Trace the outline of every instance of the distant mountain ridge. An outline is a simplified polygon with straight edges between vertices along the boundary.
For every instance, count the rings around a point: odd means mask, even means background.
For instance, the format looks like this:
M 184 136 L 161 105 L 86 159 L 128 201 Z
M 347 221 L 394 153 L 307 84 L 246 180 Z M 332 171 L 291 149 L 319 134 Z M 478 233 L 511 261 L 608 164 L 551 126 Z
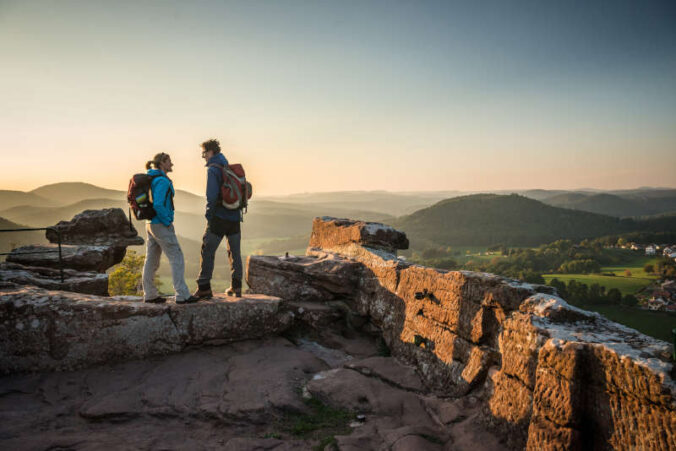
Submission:
M 676 189 L 621 190 L 616 192 L 545 190 L 523 190 L 520 195 L 481 194 L 465 195 L 457 191 L 418 192 L 358 191 L 301 194 L 272 197 L 254 197 L 245 216 L 244 240 L 270 240 L 309 235 L 312 219 L 316 216 L 334 216 L 395 224 L 407 232 L 412 240 L 431 240 L 435 242 L 484 244 L 541 243 L 565 237 L 574 239 L 636 230 L 642 227 L 657 228 L 670 226 L 672 220 L 669 214 L 676 198 Z M 37 226 L 50 226 L 61 220 L 69 220 L 82 210 L 115 207 L 127 210 L 126 191 L 102 188 L 88 183 L 74 182 L 46 185 L 27 193 L 16 191 L 0 191 L 0 215 L 14 222 Z M 192 240 L 201 240 L 205 225 L 205 197 L 177 189 L 175 200 L 177 233 Z M 643 220 L 620 220 L 618 216 L 643 216 L 656 214 L 668 216 Z M 429 222 L 421 224 L 416 218 L 423 217 Z M 444 207 L 452 210 L 445 219 Z M 144 224 L 138 222 L 136 227 L 143 230 Z
M 542 200 L 549 205 L 620 217 L 632 217 L 676 212 L 676 190 L 666 190 L 658 193 L 628 194 L 621 196 L 616 194 L 602 193 L 593 194 L 579 193 L 564 193 Z
M 398 219 L 389 224 L 407 233 L 413 244 L 418 240 L 444 245 L 465 246 L 486 246 L 498 244 L 517 246 L 533 246 L 561 239 L 579 240 L 613 234 L 637 231 L 654 231 L 667 227 L 676 227 L 676 216 L 646 219 L 642 221 L 631 219 L 624 219 L 592 213 L 556 207 L 519 195 L 479 194 L 444 200 L 434 205 Z

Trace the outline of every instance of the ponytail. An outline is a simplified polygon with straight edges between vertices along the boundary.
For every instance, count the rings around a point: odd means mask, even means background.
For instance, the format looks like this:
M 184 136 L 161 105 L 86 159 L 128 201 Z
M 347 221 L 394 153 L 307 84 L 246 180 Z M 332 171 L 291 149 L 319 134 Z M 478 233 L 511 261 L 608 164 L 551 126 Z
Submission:
M 159 169 L 159 164 L 163 161 L 170 156 L 169 155 L 163 152 L 155 155 L 152 160 L 147 161 L 145 166 L 147 170 L 151 168 L 153 165 L 155 169 Z

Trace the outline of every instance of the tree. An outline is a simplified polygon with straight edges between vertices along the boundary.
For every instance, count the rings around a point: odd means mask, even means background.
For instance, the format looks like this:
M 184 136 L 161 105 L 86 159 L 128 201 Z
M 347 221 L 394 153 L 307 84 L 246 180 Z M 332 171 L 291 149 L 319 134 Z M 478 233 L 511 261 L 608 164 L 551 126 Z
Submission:
M 566 286 L 564 282 L 560 281 L 556 278 L 553 278 L 549 283 L 548 285 L 554 287 L 557 291 L 558 295 L 564 299 L 568 299 L 568 292 L 566 288 Z
M 545 283 L 544 279 L 541 274 L 538 273 L 533 271 L 521 271 L 519 274 L 519 279 L 520 279 L 528 283 L 540 284 L 544 284 Z
M 651 274 L 655 272 L 654 265 L 652 264 L 646 264 L 644 267 L 644 271 L 647 273 Z
M 584 274 L 600 272 L 600 267 L 599 263 L 591 259 L 583 259 L 579 260 L 574 260 L 568 261 L 562 264 L 559 268 L 559 272 L 564 273 L 578 274 L 580 273 Z
M 594 283 L 589 286 L 588 297 L 588 302 L 595 304 L 603 303 L 606 299 L 605 294 L 605 287 L 601 286 L 597 283 Z
M 625 269 L 624 273 L 625 277 L 632 277 L 632 273 L 631 270 L 627 269 Z
M 607 301 L 611 304 L 620 304 L 622 301 L 622 295 L 618 288 L 611 288 L 607 293 Z
M 628 294 L 623 297 L 621 303 L 626 306 L 631 307 L 635 306 L 638 304 L 638 300 L 634 295 Z
M 115 266 L 109 276 L 108 292 L 111 296 L 120 295 L 138 295 L 140 292 L 140 283 L 142 275 L 142 270 L 144 262 L 144 256 L 138 255 L 133 250 L 129 250 L 120 264 Z

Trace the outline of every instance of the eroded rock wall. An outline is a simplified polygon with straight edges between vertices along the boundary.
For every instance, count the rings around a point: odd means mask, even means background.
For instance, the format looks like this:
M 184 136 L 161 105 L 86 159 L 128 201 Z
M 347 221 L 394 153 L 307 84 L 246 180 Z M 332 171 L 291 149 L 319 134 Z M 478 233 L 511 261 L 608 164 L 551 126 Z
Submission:
M 513 448 L 546 449 L 614 448 L 676 449 L 676 386 L 670 376 L 673 363 L 669 361 L 669 345 L 607 320 L 599 315 L 573 308 L 553 294 L 551 288 L 525 284 L 488 274 L 439 270 L 413 265 L 397 258 L 393 251 L 408 245 L 401 233 L 383 225 L 330 218 L 316 218 L 306 258 L 295 262 L 273 257 L 251 257 L 247 263 L 250 288 L 291 300 L 300 293 L 314 292 L 307 299 L 324 300 L 342 297 L 350 307 L 379 327 L 393 354 L 404 361 L 415 364 L 425 384 L 439 394 L 462 396 L 477 388 L 484 389 L 486 421 L 507 436 Z M 319 268 L 327 262 L 348 281 L 356 280 L 356 287 L 351 296 L 320 279 L 325 276 Z M 291 276 L 266 280 L 265 274 L 283 274 Z

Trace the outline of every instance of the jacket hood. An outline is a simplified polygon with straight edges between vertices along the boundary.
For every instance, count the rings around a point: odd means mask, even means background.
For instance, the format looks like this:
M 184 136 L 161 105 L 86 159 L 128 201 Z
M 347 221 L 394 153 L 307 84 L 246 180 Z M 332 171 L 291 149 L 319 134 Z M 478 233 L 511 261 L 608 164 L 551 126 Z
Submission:
M 213 164 L 227 165 L 228 164 L 227 160 L 223 154 L 224 153 L 218 153 L 210 158 L 207 163 L 206 166 Z
M 166 174 L 164 172 L 164 171 L 157 169 L 148 169 L 147 171 L 147 175 L 154 176 L 165 176 L 166 178 Z

